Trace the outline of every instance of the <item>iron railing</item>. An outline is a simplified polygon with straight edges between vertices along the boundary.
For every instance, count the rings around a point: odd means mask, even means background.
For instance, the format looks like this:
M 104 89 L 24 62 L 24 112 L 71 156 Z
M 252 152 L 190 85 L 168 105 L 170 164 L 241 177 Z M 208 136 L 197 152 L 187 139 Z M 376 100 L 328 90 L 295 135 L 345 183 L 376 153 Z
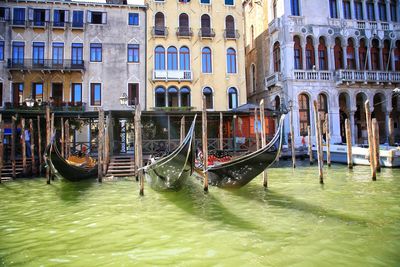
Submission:
M 85 69 L 83 60 L 77 60 L 55 59 L 17 59 L 8 59 L 7 64 L 7 68 L 11 70 L 71 70 L 69 71 L 75 70 L 80 71 Z

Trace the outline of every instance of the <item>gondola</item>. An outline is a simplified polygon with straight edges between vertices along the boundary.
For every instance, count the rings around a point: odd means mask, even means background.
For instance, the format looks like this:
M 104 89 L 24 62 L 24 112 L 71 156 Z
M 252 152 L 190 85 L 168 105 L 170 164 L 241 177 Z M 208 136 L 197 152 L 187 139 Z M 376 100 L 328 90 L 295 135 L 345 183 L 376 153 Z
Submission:
M 54 173 L 57 173 L 65 179 L 69 181 L 73 181 L 74 182 L 98 177 L 98 168 L 97 164 L 91 168 L 87 168 L 73 165 L 68 163 L 62 156 L 58 149 L 53 137 L 53 139 L 47 147 L 45 153 L 45 159 L 47 164 L 47 168 L 51 168 Z
M 172 152 L 168 155 L 155 161 L 149 165 L 148 165 L 143 168 L 146 180 L 153 189 L 161 191 L 170 190 L 180 190 L 187 177 L 191 176 L 194 170 L 195 158 L 194 135 L 195 123 L 197 115 L 195 117 L 185 138 L 181 144 Z
M 264 147 L 256 151 L 238 158 L 231 161 L 212 166 L 207 169 L 209 182 L 212 185 L 222 188 L 239 188 L 244 186 L 256 177 L 272 164 L 280 154 L 282 145 L 283 127 L 283 123 L 285 115 L 281 115 L 277 132 L 271 141 Z

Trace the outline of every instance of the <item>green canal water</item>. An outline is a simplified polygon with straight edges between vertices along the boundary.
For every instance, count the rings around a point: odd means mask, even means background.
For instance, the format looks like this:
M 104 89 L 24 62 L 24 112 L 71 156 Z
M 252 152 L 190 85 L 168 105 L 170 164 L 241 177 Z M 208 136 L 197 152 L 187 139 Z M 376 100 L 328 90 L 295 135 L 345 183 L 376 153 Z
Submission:
M 70 183 L 58 180 L 47 186 L 44 179 L 24 179 L 0 184 L 0 265 L 7 266 L 226 266 L 400 266 L 400 170 L 383 169 L 376 182 L 370 180 L 368 167 L 356 167 L 352 172 L 340 165 L 325 169 L 325 186 L 319 185 L 316 167 L 300 166 L 293 171 L 287 164 L 269 171 L 270 189 L 263 190 L 260 176 L 241 190 L 232 191 L 210 188 L 209 194 L 203 193 L 201 184 L 193 180 L 180 192 L 155 192 L 146 186 L 144 198 L 138 196 L 138 183 L 128 180 L 108 181 L 101 184 L 94 182 Z

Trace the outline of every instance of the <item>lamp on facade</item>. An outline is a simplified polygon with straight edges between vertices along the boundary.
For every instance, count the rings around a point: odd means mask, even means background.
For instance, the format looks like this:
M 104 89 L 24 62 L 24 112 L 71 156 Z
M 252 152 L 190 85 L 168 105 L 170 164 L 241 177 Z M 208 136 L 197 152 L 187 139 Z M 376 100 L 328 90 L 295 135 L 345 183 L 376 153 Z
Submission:
M 30 97 L 25 99 L 25 102 L 27 106 L 28 107 L 30 108 L 34 106 L 35 101 L 32 97 L 31 95 Z
M 124 106 L 127 106 L 128 104 L 128 98 L 126 93 L 123 93 L 119 99 L 120 100 L 120 104 Z

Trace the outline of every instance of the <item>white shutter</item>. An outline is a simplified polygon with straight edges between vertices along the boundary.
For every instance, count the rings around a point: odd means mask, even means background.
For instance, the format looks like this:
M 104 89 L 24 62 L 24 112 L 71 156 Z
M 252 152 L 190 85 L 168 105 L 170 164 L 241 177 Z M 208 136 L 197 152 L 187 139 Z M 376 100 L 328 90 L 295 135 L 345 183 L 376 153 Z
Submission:
M 5 8 L 5 13 L 4 18 L 7 22 L 10 18 L 10 9 L 9 8 Z
M 29 8 L 28 11 L 28 20 L 33 21 L 34 17 L 34 10 L 31 8 Z
M 87 11 L 87 22 L 89 23 L 93 22 L 92 21 L 91 11 Z
M 69 20 L 69 11 L 67 10 L 65 11 L 63 12 L 65 12 L 64 15 L 64 22 L 68 22 Z
M 48 22 L 50 21 L 50 11 L 51 10 L 47 9 L 45 11 L 45 21 Z
M 102 24 L 106 24 L 107 22 L 107 14 L 108 13 L 104 12 L 102 14 Z

